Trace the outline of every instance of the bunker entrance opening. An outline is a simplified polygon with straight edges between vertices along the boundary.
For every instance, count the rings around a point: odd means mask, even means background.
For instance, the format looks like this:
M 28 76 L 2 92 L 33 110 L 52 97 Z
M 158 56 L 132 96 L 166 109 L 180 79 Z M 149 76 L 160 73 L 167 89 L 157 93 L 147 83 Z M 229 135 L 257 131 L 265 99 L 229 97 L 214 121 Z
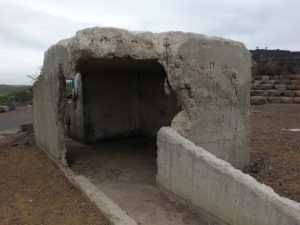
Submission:
M 155 138 L 158 130 L 163 126 L 169 126 L 172 120 L 179 110 L 176 99 L 173 95 L 166 95 L 164 91 L 164 84 L 166 76 L 165 70 L 158 62 L 151 60 L 113 59 L 115 60 L 97 60 L 80 66 L 80 70 L 82 75 L 83 89 L 84 123 L 84 140 L 89 143 L 109 138 L 140 137 Z
M 67 157 L 70 168 L 77 174 L 84 175 L 89 179 L 107 195 L 133 216 L 147 224 L 152 221 L 158 207 L 162 213 L 162 218 L 159 217 L 149 224 L 158 224 L 162 221 L 171 220 L 175 224 L 177 212 L 175 208 L 173 214 L 164 207 L 171 204 L 167 199 L 161 196 L 156 188 L 156 180 L 157 166 L 156 161 L 157 153 L 156 138 L 158 130 L 164 126 L 170 126 L 172 120 L 181 109 L 174 94 L 168 91 L 166 95 L 166 73 L 163 67 L 157 62 L 153 60 L 114 59 L 105 59 L 79 64 L 79 72 L 73 80 L 75 90 L 72 91 L 72 101 L 68 100 L 66 109 L 68 130 Z
M 79 74 L 75 76 L 73 83 L 75 88 L 72 92 L 72 106 L 67 104 L 67 133 L 75 142 L 70 139 L 67 143 L 67 158 L 72 169 L 88 176 L 92 174 L 100 180 L 111 179 L 126 180 L 130 182 L 155 183 L 155 177 L 157 169 L 156 162 L 156 141 L 157 131 L 164 126 L 170 126 L 172 120 L 181 109 L 175 95 L 171 92 L 167 95 L 165 89 L 167 85 L 166 80 L 166 73 L 161 64 L 154 60 L 112 59 L 100 59 L 87 62 L 82 62 L 78 67 Z

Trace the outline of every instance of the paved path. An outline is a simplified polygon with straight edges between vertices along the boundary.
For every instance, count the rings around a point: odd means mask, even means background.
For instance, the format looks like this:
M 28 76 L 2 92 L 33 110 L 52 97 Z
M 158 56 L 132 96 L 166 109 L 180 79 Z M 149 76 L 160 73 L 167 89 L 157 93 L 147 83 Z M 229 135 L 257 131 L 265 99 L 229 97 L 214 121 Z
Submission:
M 17 108 L 15 111 L 3 113 L 0 113 L 0 131 L 4 131 L 5 130 L 19 128 L 21 124 L 26 123 L 32 123 L 33 119 L 32 110 L 32 108 L 28 107 L 19 107 L 21 108 Z

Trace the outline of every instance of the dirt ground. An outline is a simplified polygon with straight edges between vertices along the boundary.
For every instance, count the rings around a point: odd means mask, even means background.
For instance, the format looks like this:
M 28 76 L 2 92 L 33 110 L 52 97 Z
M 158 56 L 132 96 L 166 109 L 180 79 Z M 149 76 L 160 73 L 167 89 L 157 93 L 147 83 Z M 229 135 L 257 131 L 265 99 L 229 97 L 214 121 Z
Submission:
M 103 217 L 90 202 L 83 198 L 81 194 L 68 183 L 63 174 L 51 160 L 42 152 L 34 146 L 30 146 L 31 139 L 25 138 L 23 133 L 16 135 L 0 135 L 0 224 L 3 225 L 60 225 L 105 225 L 106 223 Z
M 0 133 L 0 225 L 36 225 L 67 224 L 78 225 L 86 224 L 93 225 L 107 224 L 103 217 L 89 201 L 85 200 L 81 194 L 71 186 L 57 167 L 44 153 L 31 144 L 31 138 L 26 138 L 22 133 L 17 135 L 13 134 L 4 135 Z M 243 170 L 258 180 L 258 181 L 270 186 L 281 195 L 300 202 L 300 132 L 294 132 L 287 130 L 293 128 L 300 128 L 300 105 L 264 105 L 251 107 L 251 164 Z M 130 167 L 125 166 L 117 170 L 111 168 L 96 175 L 106 180 L 110 179 L 114 181 L 123 181 L 130 177 L 136 181 L 143 180 L 143 177 L 135 177 L 129 173 L 127 178 L 122 175 L 122 170 Z M 177 204 L 176 212 L 185 214 L 184 220 L 201 217 L 198 213 L 188 209 L 183 204 Z M 74 154 L 72 168 L 77 171 L 87 158 Z M 156 181 L 153 175 L 156 168 L 150 161 L 147 177 L 150 185 Z M 168 210 L 174 203 L 160 196 L 156 201 Z M 96 176 L 87 168 L 81 172 L 89 176 Z M 108 191 L 108 196 L 112 191 L 109 185 L 102 187 Z M 153 204 L 147 199 L 147 196 L 140 196 L 146 199 L 145 204 Z M 124 157 L 117 151 L 120 146 L 116 145 L 117 150 L 114 154 Z M 139 168 L 138 164 L 130 164 L 131 168 Z M 92 160 L 92 166 L 96 165 L 97 157 Z M 201 224 L 211 224 L 206 218 Z M 114 195 L 116 202 L 120 196 Z M 106 165 L 114 165 L 107 162 L 102 162 Z M 152 152 L 146 153 L 153 157 Z M 147 155 L 141 155 L 140 160 L 142 158 Z M 151 188 L 152 193 L 156 191 Z M 155 214 L 158 210 L 154 208 Z M 122 204 L 127 204 L 125 200 Z M 135 200 L 136 205 L 139 202 Z
M 269 105 L 251 106 L 251 165 L 245 168 L 244 171 L 248 173 L 259 181 L 273 188 L 280 195 L 300 202 L 300 132 L 292 132 L 287 129 L 300 129 L 300 105 L 274 104 L 267 104 Z

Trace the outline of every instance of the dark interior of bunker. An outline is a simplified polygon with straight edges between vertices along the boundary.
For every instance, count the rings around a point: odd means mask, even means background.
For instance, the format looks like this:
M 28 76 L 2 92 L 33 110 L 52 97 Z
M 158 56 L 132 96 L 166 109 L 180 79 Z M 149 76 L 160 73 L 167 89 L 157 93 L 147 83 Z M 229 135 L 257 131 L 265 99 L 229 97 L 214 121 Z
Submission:
M 82 94 L 75 97 L 72 102 L 77 101 L 82 105 L 82 111 L 76 114 L 71 121 L 67 120 L 69 130 L 67 133 L 70 139 L 67 143 L 67 156 L 68 162 L 72 169 L 89 176 L 89 173 L 94 173 L 100 176 L 110 176 L 117 177 L 115 174 L 99 169 L 104 167 L 111 171 L 120 171 L 116 174 L 124 173 L 125 178 L 136 180 L 138 177 L 151 176 L 154 183 L 157 168 L 156 163 L 156 136 L 159 129 L 164 126 L 170 126 L 172 120 L 181 109 L 175 95 L 171 92 L 167 95 L 165 90 L 166 82 L 166 73 L 162 65 L 155 60 L 111 59 L 99 59 L 86 62 L 81 62 L 77 68 L 81 76 L 81 90 Z M 82 119 L 83 122 L 81 135 L 78 135 L 78 131 L 72 133 L 72 123 L 76 123 Z M 136 170 L 143 170 L 150 174 L 139 175 Z M 69 106 L 68 113 L 72 113 L 78 108 Z

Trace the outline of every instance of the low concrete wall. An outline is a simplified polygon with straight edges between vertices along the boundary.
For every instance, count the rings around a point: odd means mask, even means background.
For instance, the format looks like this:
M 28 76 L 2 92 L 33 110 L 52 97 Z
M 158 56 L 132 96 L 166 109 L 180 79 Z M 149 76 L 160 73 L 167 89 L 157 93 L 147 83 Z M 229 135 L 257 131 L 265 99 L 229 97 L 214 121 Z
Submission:
M 295 225 L 300 224 L 300 204 L 291 200 L 281 197 L 274 192 L 271 188 L 260 183 L 250 176 L 243 173 L 239 170 L 235 169 L 228 163 L 216 157 L 202 148 L 195 145 L 180 135 L 171 128 L 162 128 L 158 133 L 158 155 L 157 162 L 158 166 L 157 185 L 199 207 L 207 211 L 226 223 L 233 225 Z

